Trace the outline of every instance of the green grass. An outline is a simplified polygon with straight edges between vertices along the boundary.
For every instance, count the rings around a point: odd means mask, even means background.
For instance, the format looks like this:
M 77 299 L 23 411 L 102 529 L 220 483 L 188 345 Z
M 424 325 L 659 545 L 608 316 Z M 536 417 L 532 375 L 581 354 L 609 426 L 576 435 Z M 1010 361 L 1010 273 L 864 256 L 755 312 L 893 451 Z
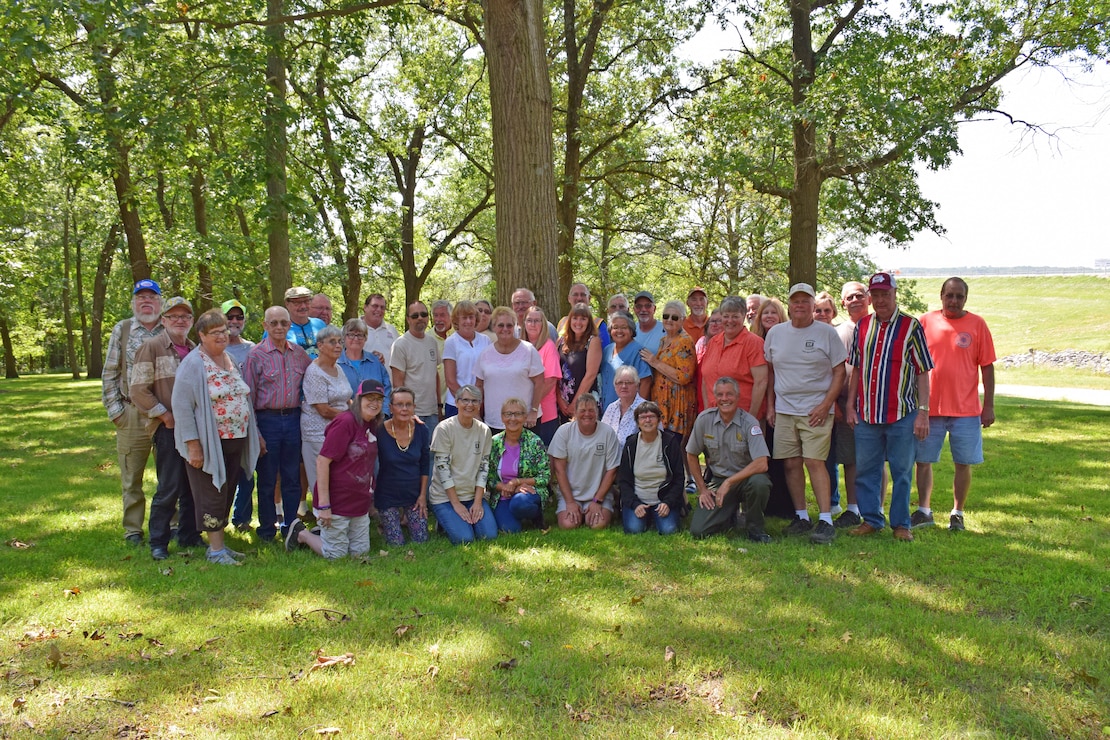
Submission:
M 2 468 L 0 542 L 17 539 L 34 547 L 0 546 L 0 737 L 306 737 L 327 726 L 341 728 L 343 737 L 480 738 L 834 737 L 915 738 L 968 737 L 1103 738 L 1110 732 L 1110 470 L 1106 409 L 1000 399 L 999 423 L 986 432 L 987 462 L 976 471 L 965 534 L 929 529 L 906 547 L 885 536 L 859 542 L 843 536 L 826 549 L 777 536 L 785 522 L 772 522 L 775 544 L 760 548 L 736 539 L 627 537 L 615 529 L 599 533 L 528 532 L 467 548 L 451 548 L 443 539 L 377 556 L 364 561 L 331 563 L 230 534 L 229 543 L 250 555 L 242 568 L 219 567 L 176 554 L 162 565 L 122 542 L 113 435 L 98 403 L 98 384 L 50 376 L 0 382 Z M 949 463 L 938 465 L 934 507 L 941 514 L 951 505 Z M 324 655 L 354 654 L 354 664 L 308 672 L 318 649 Z
M 991 329 L 998 357 L 1027 352 L 1031 349 L 1046 351 L 1078 349 L 1094 352 L 1110 352 L 1110 279 L 1092 276 L 1065 276 L 1061 277 L 990 277 L 968 278 L 969 294 L 966 309 L 984 317 Z M 927 278 L 917 280 L 917 291 L 928 300 L 930 310 L 940 309 L 939 295 L 942 279 Z

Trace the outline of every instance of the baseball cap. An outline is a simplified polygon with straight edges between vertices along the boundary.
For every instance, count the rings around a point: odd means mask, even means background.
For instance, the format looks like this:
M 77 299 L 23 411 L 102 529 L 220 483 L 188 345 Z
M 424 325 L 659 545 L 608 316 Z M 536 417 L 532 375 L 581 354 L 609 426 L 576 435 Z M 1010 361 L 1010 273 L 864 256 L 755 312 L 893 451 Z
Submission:
M 242 303 L 235 299 L 229 299 L 221 304 L 221 312 L 226 315 L 232 308 L 239 308 L 243 313 L 245 318 L 247 313 Z
M 304 298 L 311 298 L 313 294 L 307 287 L 301 286 L 295 286 L 290 288 L 285 292 L 284 297 L 285 300 Z
M 788 293 L 788 298 L 799 292 L 804 293 L 812 297 L 816 297 L 815 291 L 813 287 L 807 283 L 801 282 L 791 286 Z
M 359 385 L 358 390 L 356 395 L 360 397 L 366 395 L 376 394 L 385 397 L 385 390 L 383 384 L 379 381 L 371 379 L 365 379 Z
M 171 310 L 177 307 L 183 306 L 188 310 L 190 315 L 193 315 L 194 311 L 189 301 L 180 296 L 174 296 L 166 301 L 161 314 L 163 317 Z
M 163 294 L 158 283 L 150 279 L 143 279 L 135 282 L 133 289 L 133 295 L 134 295 L 143 290 L 149 290 L 160 296 Z
M 700 293 L 707 298 L 707 293 L 703 288 L 699 286 L 695 286 L 688 294 L 687 298 L 688 298 L 696 293 Z
M 886 272 L 878 272 L 871 277 L 868 284 L 868 291 L 881 290 L 892 290 L 896 289 L 896 280 L 894 276 Z
M 637 300 L 643 298 L 647 299 L 653 303 L 655 302 L 652 293 L 645 291 L 640 291 L 635 295 L 633 299 L 633 304 Z

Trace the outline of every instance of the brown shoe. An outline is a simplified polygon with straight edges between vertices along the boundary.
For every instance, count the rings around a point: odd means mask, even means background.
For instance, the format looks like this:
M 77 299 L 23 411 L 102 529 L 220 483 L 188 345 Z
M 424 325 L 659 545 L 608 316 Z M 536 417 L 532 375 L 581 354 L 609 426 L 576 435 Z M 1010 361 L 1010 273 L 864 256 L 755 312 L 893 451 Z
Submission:
M 857 537 L 870 535 L 880 531 L 865 521 L 848 531 L 849 536 L 857 536 Z
M 897 540 L 907 542 L 912 542 L 914 539 L 913 535 L 909 528 L 901 527 L 895 527 L 893 530 L 893 537 Z

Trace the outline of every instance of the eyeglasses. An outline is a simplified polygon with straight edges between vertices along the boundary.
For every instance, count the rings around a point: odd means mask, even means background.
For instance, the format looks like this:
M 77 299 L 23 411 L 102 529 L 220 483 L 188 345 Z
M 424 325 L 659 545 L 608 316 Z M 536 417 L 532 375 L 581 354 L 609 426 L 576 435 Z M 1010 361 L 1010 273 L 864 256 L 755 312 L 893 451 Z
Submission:
M 228 321 L 245 321 L 245 317 L 241 315 L 230 315 L 225 316 Z
M 503 413 L 503 417 L 512 419 L 519 418 L 524 418 L 527 414 L 521 411 L 508 411 Z
M 865 294 L 861 292 L 857 292 L 842 297 L 846 301 L 855 300 L 861 300 L 865 298 Z
M 193 317 L 187 314 L 167 314 L 162 317 L 175 322 L 183 322 L 192 321 Z
M 458 405 L 477 405 L 481 402 L 477 399 L 471 398 L 458 398 L 457 401 Z
M 515 324 L 511 323 L 499 323 L 495 324 L 495 329 L 511 329 L 515 328 Z
M 352 332 L 345 335 L 345 338 L 357 340 L 362 341 L 366 341 L 367 337 L 366 334 Z
M 420 318 L 429 318 L 429 313 L 425 311 L 423 312 L 414 312 L 408 315 L 408 318 L 414 320 Z
M 228 336 L 228 331 L 225 329 L 216 329 L 204 333 L 205 336 L 212 336 L 217 337 L 224 336 Z
M 684 318 L 680 315 L 668 314 L 664 313 L 661 318 L 665 321 L 673 320 L 674 321 L 680 321 Z

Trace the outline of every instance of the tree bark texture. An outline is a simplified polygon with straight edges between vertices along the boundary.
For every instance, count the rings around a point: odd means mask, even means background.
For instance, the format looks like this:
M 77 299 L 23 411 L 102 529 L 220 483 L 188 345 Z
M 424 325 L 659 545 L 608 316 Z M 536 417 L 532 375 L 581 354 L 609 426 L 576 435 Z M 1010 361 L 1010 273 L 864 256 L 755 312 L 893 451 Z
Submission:
M 94 283 L 90 321 L 90 351 L 88 357 L 87 379 L 98 379 L 102 377 L 104 357 L 103 335 L 103 318 L 108 282 L 114 254 L 118 246 L 121 229 L 119 222 L 113 224 L 107 235 L 100 251 Z
M 74 330 L 71 290 L 71 274 L 72 266 L 71 251 L 71 217 L 74 194 L 74 189 L 67 185 L 65 194 L 67 207 L 63 215 L 64 219 L 62 239 L 63 265 L 62 296 L 62 309 L 67 341 L 66 347 L 67 353 L 67 361 L 71 369 L 72 379 L 76 380 L 80 379 L 80 374 L 76 349 L 76 341 Z M 75 231 L 72 238 L 76 238 Z
M 820 165 L 817 158 L 815 122 L 798 117 L 793 123 L 794 187 L 790 197 L 791 221 L 790 225 L 789 280 L 791 284 L 801 282 L 816 285 L 818 214 L 821 180 Z M 811 8 L 809 0 L 791 0 L 789 8 L 792 26 L 793 74 L 792 82 L 793 102 L 795 110 L 803 110 L 809 88 L 814 81 L 815 55 L 812 47 Z
M 266 75 L 267 98 L 264 114 L 264 124 L 267 201 L 267 234 L 269 250 L 269 265 L 271 305 L 283 305 L 285 292 L 292 284 L 289 238 L 289 223 L 286 201 L 287 188 L 286 181 L 288 147 L 286 102 L 287 92 L 284 53 L 284 23 L 275 23 L 266 27 L 265 33 L 267 44 Z M 275 19 L 283 16 L 283 0 L 267 0 L 267 19 Z
M 535 293 L 538 303 L 555 317 L 561 305 L 558 289 L 557 220 L 552 136 L 552 96 L 545 51 L 542 0 L 486 0 L 486 51 L 489 68 L 494 162 L 496 243 L 493 263 L 498 303 L 508 306 L 513 289 L 526 286 Z
M 8 379 L 15 379 L 19 377 L 15 356 L 10 334 L 10 328 L 8 323 L 6 317 L 0 314 L 0 339 L 4 352 L 4 357 L 5 377 Z

